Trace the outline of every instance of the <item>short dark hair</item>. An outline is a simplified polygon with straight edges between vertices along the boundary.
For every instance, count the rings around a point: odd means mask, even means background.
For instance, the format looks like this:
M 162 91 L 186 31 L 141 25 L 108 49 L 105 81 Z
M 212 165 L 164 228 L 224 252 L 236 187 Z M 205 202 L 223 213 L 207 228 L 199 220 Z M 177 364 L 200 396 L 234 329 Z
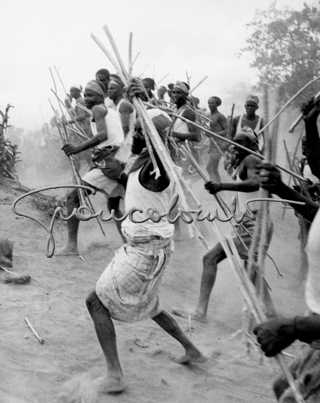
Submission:
M 101 69 L 97 71 L 95 75 L 103 75 L 108 79 L 110 78 L 110 74 L 109 70 L 105 69 Z

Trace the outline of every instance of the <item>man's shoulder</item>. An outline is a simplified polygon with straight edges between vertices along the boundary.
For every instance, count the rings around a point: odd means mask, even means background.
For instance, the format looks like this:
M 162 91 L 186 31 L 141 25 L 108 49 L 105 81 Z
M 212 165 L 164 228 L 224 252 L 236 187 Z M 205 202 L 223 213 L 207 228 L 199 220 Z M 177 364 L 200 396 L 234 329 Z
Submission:
M 247 166 L 251 166 L 249 167 L 255 166 L 262 163 L 261 162 L 262 160 L 258 157 L 252 154 L 248 154 L 242 161 L 242 163 Z
M 189 119 L 195 119 L 196 115 L 195 111 L 190 107 L 187 105 L 184 110 L 182 114 L 182 116 L 183 116 Z
M 119 112 L 122 113 L 132 113 L 134 110 L 134 106 L 128 101 L 124 99 L 124 101 L 123 99 L 119 108 Z
M 108 112 L 108 108 L 103 104 L 98 104 L 100 105 L 94 105 L 91 110 L 94 117 L 106 116 Z

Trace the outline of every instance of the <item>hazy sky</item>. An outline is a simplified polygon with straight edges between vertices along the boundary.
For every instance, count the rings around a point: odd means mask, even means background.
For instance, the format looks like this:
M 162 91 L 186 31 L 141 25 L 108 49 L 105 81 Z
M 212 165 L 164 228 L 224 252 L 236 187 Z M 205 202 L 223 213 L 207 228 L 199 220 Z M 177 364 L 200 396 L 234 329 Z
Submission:
M 207 76 L 206 80 L 194 93 L 203 103 L 210 95 L 217 95 L 223 98 L 226 90 L 238 82 L 256 83 L 256 71 L 250 68 L 248 56 L 238 59 L 237 54 L 244 45 L 249 32 L 244 25 L 252 20 L 255 10 L 267 8 L 271 1 L 267 0 L 225 0 L 221 1 L 207 0 L 90 0 L 1 0 L 1 20 L 0 109 L 4 110 L 8 102 L 14 106 L 10 114 L 10 123 L 28 129 L 38 129 L 44 121 L 49 121 L 52 114 L 48 99 L 55 103 L 51 90 L 53 83 L 48 68 L 56 66 L 67 89 L 73 84 L 85 85 L 95 74 L 97 70 L 104 67 L 114 72 L 113 68 L 106 57 L 90 36 L 92 31 L 111 50 L 109 43 L 102 29 L 103 25 L 108 25 L 115 39 L 121 54 L 127 65 L 129 33 L 133 32 L 133 57 L 140 52 L 134 67 L 134 74 L 153 77 L 157 83 L 168 74 L 161 84 L 167 84 L 179 79 L 186 81 L 186 70 L 190 78 L 191 87 L 196 86 L 200 80 Z M 304 0 L 277 0 L 279 6 L 288 5 L 301 10 Z M 308 0 L 307 4 L 318 5 L 319 0 Z M 222 105 L 221 111 L 227 113 L 228 105 Z M 62 88 L 58 82 L 60 96 L 64 97 Z

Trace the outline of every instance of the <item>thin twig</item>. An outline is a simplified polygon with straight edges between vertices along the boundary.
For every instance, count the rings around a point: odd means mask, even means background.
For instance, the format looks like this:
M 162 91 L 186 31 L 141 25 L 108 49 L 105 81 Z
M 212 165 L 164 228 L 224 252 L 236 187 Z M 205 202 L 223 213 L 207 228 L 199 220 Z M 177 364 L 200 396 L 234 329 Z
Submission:
M 42 339 L 33 327 L 31 323 L 30 322 L 27 317 L 25 317 L 25 321 L 32 332 L 37 339 L 41 344 L 44 344 L 44 340 Z

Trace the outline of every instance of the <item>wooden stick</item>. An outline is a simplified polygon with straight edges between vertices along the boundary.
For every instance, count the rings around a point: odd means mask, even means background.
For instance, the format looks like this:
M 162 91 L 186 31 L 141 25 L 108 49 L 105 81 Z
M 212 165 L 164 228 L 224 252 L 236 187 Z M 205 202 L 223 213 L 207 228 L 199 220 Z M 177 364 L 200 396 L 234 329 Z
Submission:
M 25 317 L 25 321 L 32 332 L 37 339 L 41 344 L 44 344 L 44 340 L 42 339 L 33 327 L 31 323 L 30 322 L 27 317 Z
M 157 87 L 169 74 L 168 72 L 162 79 L 157 82 Z
M 293 96 L 288 100 L 285 104 L 271 120 L 261 129 L 259 131 L 257 134 L 258 135 L 263 132 L 266 128 L 270 126 L 273 122 L 287 107 L 294 99 L 298 96 L 307 88 L 314 83 L 320 79 L 320 76 L 310 81 L 303 87 Z
M 233 119 L 234 112 L 235 106 L 234 102 L 232 105 L 231 111 L 231 115 L 230 115 L 231 117 L 229 126 L 228 131 L 228 138 L 231 138 L 231 134 Z
M 260 323 L 266 320 L 266 317 L 261 306 L 254 287 L 247 274 L 243 266 L 243 264 L 239 255 L 237 249 L 231 236 L 225 237 L 224 238 L 216 224 L 212 222 L 219 240 L 224 249 L 235 275 L 238 280 L 238 284 L 241 291 L 257 322 Z M 290 371 L 283 357 L 282 352 L 274 357 L 281 368 L 294 394 L 297 403 L 305 403 L 297 384 Z
M 132 32 L 130 32 L 129 37 L 129 43 L 128 60 L 128 72 L 130 77 L 132 77 L 133 66 L 132 59 L 132 36 L 133 36 Z
M 195 91 L 195 89 L 197 89 L 208 77 L 209 76 L 205 76 L 201 81 L 200 79 L 200 82 L 190 91 L 191 93 Z
M 122 72 L 118 65 L 110 53 L 98 38 L 92 33 L 91 32 L 91 36 L 92 38 L 106 55 L 111 63 L 112 63 L 115 69 L 119 75 L 120 75 L 121 79 L 124 83 L 127 82 L 126 78 L 124 77 Z
M 134 65 L 137 59 L 140 54 L 140 53 L 139 51 L 135 57 L 132 62 L 132 67 Z
M 303 114 L 301 113 L 292 124 L 289 129 L 288 132 L 290 133 L 294 132 L 296 126 L 299 124 L 303 117 Z M 319 92 L 315 95 L 314 99 L 315 97 L 315 99 L 320 96 L 320 92 Z

